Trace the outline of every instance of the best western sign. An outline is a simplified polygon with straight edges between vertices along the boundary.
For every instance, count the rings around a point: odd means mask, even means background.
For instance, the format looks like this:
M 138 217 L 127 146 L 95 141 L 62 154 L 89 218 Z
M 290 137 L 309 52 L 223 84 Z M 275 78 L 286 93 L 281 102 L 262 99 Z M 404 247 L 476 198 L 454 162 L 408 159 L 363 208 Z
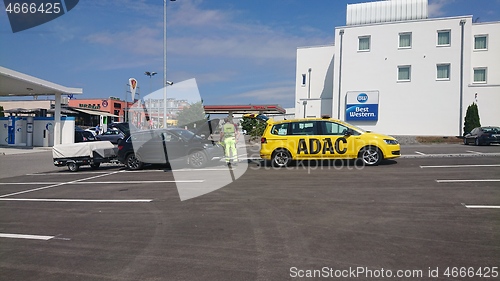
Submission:
M 352 91 L 347 93 L 346 100 L 346 121 L 378 121 L 378 115 L 379 91 Z

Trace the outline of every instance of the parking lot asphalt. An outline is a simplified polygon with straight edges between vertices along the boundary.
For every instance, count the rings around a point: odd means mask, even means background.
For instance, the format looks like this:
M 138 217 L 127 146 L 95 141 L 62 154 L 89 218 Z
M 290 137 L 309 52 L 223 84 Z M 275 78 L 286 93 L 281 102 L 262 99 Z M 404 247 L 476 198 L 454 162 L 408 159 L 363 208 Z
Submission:
M 459 145 L 402 146 L 402 154 L 410 157 L 387 161 L 376 167 L 355 167 L 352 162 L 322 163 L 298 163 L 290 168 L 274 169 L 258 161 L 251 161 L 246 172 L 234 182 L 208 194 L 185 201 L 180 200 L 172 171 L 162 166 L 153 166 L 138 172 L 127 171 L 120 165 L 106 165 L 97 171 L 84 167 L 76 174 L 53 166 L 50 152 L 0 155 L 0 280 L 288 280 L 303 276 L 328 277 L 345 274 L 345 280 L 403 280 L 493 280 L 494 271 L 498 272 L 500 256 L 500 159 L 500 146 L 478 147 Z M 198 171 L 185 170 L 196 178 L 212 181 L 213 171 L 224 167 L 217 166 Z M 463 269 L 472 277 L 459 277 Z M 478 277 L 488 271 L 491 278 Z

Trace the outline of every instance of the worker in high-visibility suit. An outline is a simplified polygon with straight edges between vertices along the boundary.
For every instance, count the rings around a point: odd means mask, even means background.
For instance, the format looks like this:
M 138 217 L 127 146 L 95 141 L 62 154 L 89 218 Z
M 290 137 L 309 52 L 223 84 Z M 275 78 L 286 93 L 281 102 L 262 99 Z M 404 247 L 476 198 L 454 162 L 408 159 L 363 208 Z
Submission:
M 236 144 L 239 134 L 236 125 L 229 121 L 229 117 L 224 119 L 225 122 L 221 129 L 220 140 L 224 143 L 225 153 L 226 164 L 229 166 L 233 165 L 237 165 L 238 159 Z

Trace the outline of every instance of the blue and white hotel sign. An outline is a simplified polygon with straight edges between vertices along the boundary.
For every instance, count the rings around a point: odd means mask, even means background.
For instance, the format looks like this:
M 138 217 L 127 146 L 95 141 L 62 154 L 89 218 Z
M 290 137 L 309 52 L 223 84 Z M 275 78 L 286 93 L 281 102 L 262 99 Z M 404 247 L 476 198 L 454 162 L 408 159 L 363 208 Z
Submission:
M 346 101 L 346 121 L 378 121 L 378 115 L 379 91 L 351 91 L 347 92 Z

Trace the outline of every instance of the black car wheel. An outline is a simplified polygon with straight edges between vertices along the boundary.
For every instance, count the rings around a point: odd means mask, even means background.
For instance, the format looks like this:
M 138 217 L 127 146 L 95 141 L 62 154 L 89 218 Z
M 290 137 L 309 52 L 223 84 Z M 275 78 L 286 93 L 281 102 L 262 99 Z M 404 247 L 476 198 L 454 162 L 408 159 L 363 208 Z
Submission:
M 192 152 L 189 156 L 188 161 L 189 166 L 193 168 L 202 168 L 206 166 L 208 162 L 208 159 L 206 155 L 203 151 L 194 151 L 196 152 Z
M 290 153 L 287 150 L 283 149 L 277 149 L 273 154 L 271 158 L 272 164 L 275 167 L 285 167 L 289 165 L 292 159 L 292 157 Z
M 477 146 L 481 145 L 481 144 L 478 138 L 476 138 L 474 142 L 474 145 Z
M 131 170 L 139 170 L 143 168 L 144 163 L 137 159 L 137 158 L 134 153 L 132 153 L 126 156 L 125 163 L 126 167 Z
M 78 171 L 79 169 L 79 165 L 77 163 L 73 162 L 70 162 L 67 164 L 69 171 L 74 172 Z
M 90 165 L 92 169 L 98 169 L 100 167 L 100 163 L 93 163 Z
M 467 140 L 468 139 L 464 137 L 464 141 L 463 139 L 464 145 L 468 145 L 469 144 Z
M 379 164 L 383 159 L 383 157 L 380 151 L 377 147 L 370 146 L 362 149 L 359 154 L 359 158 L 362 160 L 365 165 L 370 166 L 375 166 Z

